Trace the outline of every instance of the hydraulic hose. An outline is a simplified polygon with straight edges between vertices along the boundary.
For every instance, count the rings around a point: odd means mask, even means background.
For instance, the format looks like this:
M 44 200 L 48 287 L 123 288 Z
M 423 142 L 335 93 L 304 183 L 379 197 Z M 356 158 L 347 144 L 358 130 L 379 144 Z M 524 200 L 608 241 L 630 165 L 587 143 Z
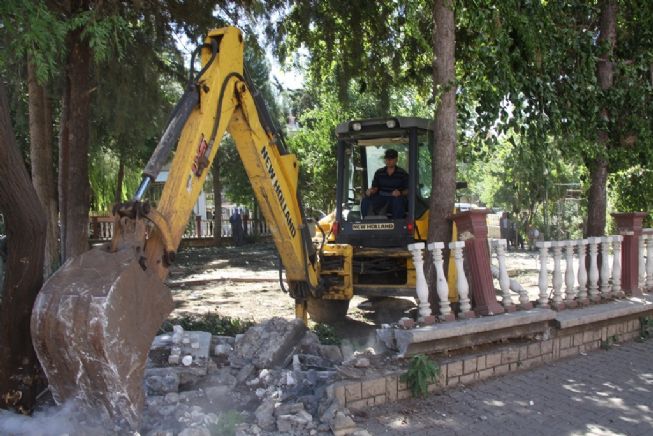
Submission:
M 168 125 L 142 173 L 143 177 L 135 195 L 134 200 L 141 200 L 151 182 L 155 180 L 161 169 L 168 160 L 173 148 L 177 143 L 182 130 L 192 111 L 199 103 L 199 93 L 197 89 L 197 83 L 213 62 L 217 56 L 218 50 L 218 42 L 212 39 L 211 44 L 212 55 L 210 59 L 197 75 L 187 88 L 182 97 L 173 110 Z

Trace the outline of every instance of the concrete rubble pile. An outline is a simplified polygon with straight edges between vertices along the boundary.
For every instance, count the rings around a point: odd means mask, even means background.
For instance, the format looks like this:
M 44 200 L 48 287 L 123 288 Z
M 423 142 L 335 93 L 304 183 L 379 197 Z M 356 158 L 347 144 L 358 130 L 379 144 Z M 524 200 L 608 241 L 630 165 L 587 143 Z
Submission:
M 275 434 L 298 435 L 367 435 L 366 431 L 357 427 L 348 410 L 343 408 L 335 399 L 333 383 L 341 377 L 342 368 L 359 364 L 363 357 L 357 356 L 344 364 L 340 346 L 320 344 L 317 335 L 307 330 L 302 321 L 273 318 L 235 337 L 213 336 L 205 332 L 184 331 L 180 326 L 175 326 L 171 334 L 157 336 L 152 346 L 145 375 L 146 404 L 143 417 L 141 434 L 155 436 L 201 436 L 219 433 L 234 424 L 238 435 L 264 435 Z

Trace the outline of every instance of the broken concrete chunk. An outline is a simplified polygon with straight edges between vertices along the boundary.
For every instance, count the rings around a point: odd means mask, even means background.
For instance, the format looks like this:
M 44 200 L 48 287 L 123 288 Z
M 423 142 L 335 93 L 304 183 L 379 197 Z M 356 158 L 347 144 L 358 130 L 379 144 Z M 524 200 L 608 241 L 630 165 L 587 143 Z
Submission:
M 226 344 L 217 344 L 214 348 L 214 356 L 227 356 L 233 349 L 232 345 Z
M 165 395 L 171 392 L 178 392 L 180 381 L 179 375 L 171 368 L 151 368 L 146 371 L 145 376 L 144 383 L 147 395 L 149 396 L 160 395 Z
M 338 364 L 342 362 L 343 358 L 342 353 L 339 346 L 335 345 L 320 345 L 318 354 L 330 362 L 334 364 Z
M 234 429 L 235 431 L 234 436 L 260 436 L 262 433 L 261 429 L 255 424 L 251 425 L 246 423 L 236 425 Z
M 278 404 L 274 411 L 275 416 L 280 417 L 278 416 L 285 415 L 293 415 L 298 413 L 301 411 L 305 411 L 303 403 L 297 402 L 291 402 L 293 403 Z
M 178 402 L 179 400 L 179 394 L 176 392 L 171 392 L 165 395 L 165 401 L 168 403 L 173 404 Z
M 241 383 L 245 382 L 255 370 L 255 366 L 251 364 L 247 364 L 241 368 L 236 377 L 237 383 Z
M 398 321 L 398 326 L 403 329 L 411 329 L 415 326 L 415 322 L 412 318 L 404 317 Z
M 222 401 L 230 397 L 231 393 L 231 387 L 223 385 L 221 386 L 212 386 L 205 388 L 205 394 L 207 398 L 212 401 Z
M 355 359 L 354 363 L 354 367 L 359 368 L 367 368 L 370 366 L 370 362 L 368 358 L 363 357 L 359 357 Z
M 232 373 L 229 367 L 224 367 L 219 369 L 214 373 L 211 374 L 206 380 L 206 385 L 212 386 L 215 385 L 225 385 L 232 389 L 237 383 L 237 379 Z
M 297 319 L 289 320 L 275 317 L 259 325 L 252 327 L 237 341 L 233 353 L 229 358 L 230 362 L 238 364 L 242 361 L 251 362 L 257 369 L 273 368 L 283 364 L 285 360 L 291 353 L 306 332 L 306 328 L 302 321 Z
M 278 417 L 277 422 L 277 428 L 279 432 L 301 433 L 305 430 L 308 425 L 312 423 L 312 419 L 311 415 L 304 411 L 302 411 L 296 415 L 282 415 Z
M 301 341 L 299 345 L 299 349 L 302 353 L 313 354 L 319 354 L 320 349 L 321 345 L 318 337 L 315 333 L 311 331 L 307 331 Z
M 179 433 L 179 436 L 211 436 L 211 432 L 208 428 L 201 426 L 203 427 L 193 427 L 187 428 L 183 430 Z
M 258 426 L 265 430 L 271 431 L 274 430 L 275 425 L 274 412 L 274 401 L 270 399 L 265 399 L 261 404 L 255 411 L 256 423 Z
M 342 411 L 338 411 L 330 424 L 330 427 L 335 436 L 339 436 L 348 434 L 355 431 L 356 427 L 355 423 L 349 416 L 345 415 Z

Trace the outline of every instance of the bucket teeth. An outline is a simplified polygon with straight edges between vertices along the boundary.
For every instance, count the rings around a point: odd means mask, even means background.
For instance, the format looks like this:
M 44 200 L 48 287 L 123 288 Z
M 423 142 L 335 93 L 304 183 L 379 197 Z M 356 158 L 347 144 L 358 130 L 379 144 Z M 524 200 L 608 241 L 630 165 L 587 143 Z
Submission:
M 143 375 L 150 345 L 159 327 L 173 308 L 170 292 L 158 277 L 143 270 L 134 251 L 126 249 L 112 254 L 104 247 L 97 247 L 69 261 L 47 281 L 37 297 L 32 314 L 31 327 L 35 349 L 48 379 L 53 397 L 58 404 L 74 399 L 94 410 L 99 410 L 112 420 L 126 423 L 134 429 L 138 428 L 143 405 Z

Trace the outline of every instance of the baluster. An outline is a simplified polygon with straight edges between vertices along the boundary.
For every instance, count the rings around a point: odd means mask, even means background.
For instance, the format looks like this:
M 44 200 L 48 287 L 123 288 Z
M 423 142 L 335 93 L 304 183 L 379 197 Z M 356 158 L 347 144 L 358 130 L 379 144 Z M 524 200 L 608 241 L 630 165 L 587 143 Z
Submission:
M 499 264 L 499 283 L 502 296 L 502 303 L 506 312 L 511 312 L 517 310 L 510 294 L 510 280 L 506 269 L 505 250 L 507 244 L 505 240 L 494 240 L 493 244 L 496 252 L 496 256 Z
M 646 280 L 645 282 L 646 286 L 646 290 L 650 292 L 653 290 L 653 246 L 652 239 L 653 235 L 649 234 L 648 237 L 646 248 Z
M 622 271 L 621 258 L 621 245 L 623 240 L 623 236 L 617 235 L 612 237 L 613 256 L 612 279 L 612 292 L 613 298 L 624 298 L 625 294 L 621 288 L 621 275 Z
M 598 244 L 601 238 L 599 237 L 588 237 L 589 245 L 590 260 L 589 281 L 588 289 L 589 293 L 589 298 L 591 302 L 596 302 L 600 301 L 600 296 L 598 286 L 599 275 L 597 262 L 598 254 Z
M 533 308 L 532 304 L 529 297 L 528 291 L 521 286 L 516 280 L 510 278 L 510 289 L 519 294 L 520 309 L 525 310 L 529 310 Z
M 557 310 L 561 310 L 565 308 L 562 295 L 562 274 L 561 270 L 562 242 L 560 241 L 553 241 L 552 245 L 554 262 L 554 266 L 552 282 L 553 292 L 553 308 Z
M 413 257 L 413 262 L 416 274 L 416 291 L 418 300 L 419 314 L 418 320 L 423 321 L 431 315 L 430 305 L 428 295 L 428 285 L 425 276 L 423 266 L 423 250 L 425 245 L 422 241 L 417 243 L 409 244 L 408 249 L 411 253 Z
M 600 281 L 600 290 L 602 299 L 610 299 L 611 297 L 610 275 L 609 262 L 609 253 L 610 237 L 601 237 L 601 258 Z
M 548 258 L 548 250 L 551 246 L 551 242 L 547 241 L 536 241 L 536 247 L 538 247 L 540 252 L 540 267 L 538 283 L 539 288 L 540 292 L 539 293 L 538 306 L 544 308 L 549 308 L 548 299 L 548 286 L 547 288 L 548 276 L 547 266 Z
M 646 266 L 644 254 L 645 245 L 646 241 L 651 242 L 649 236 L 642 234 L 638 241 L 638 255 L 639 265 L 638 288 L 641 290 L 643 290 L 645 286 L 645 281 L 646 277 L 645 276 Z
M 580 305 L 584 306 L 589 304 L 587 289 L 587 280 L 586 259 L 586 247 L 588 243 L 588 239 L 582 239 L 577 242 L 578 256 L 578 273 L 577 277 L 578 283 L 578 291 L 577 300 Z
M 442 321 L 450 321 L 455 319 L 455 317 L 451 311 L 449 296 L 449 290 L 443 267 L 443 256 L 442 251 L 445 246 L 444 242 L 434 242 L 427 245 L 427 247 L 431 252 L 436 274 L 436 289 L 439 300 L 439 319 Z
M 564 303 L 567 308 L 577 307 L 576 296 L 575 281 L 574 260 L 574 242 L 570 240 L 564 242 L 565 250 L 566 269 L 565 272 L 566 297 Z
M 469 297 L 469 286 L 465 275 L 463 259 L 463 249 L 465 245 L 465 241 L 454 241 L 449 243 L 449 248 L 453 251 L 456 269 L 456 273 L 457 279 L 456 283 L 459 296 L 460 308 L 459 318 L 466 318 L 475 317 L 475 315 L 471 308 Z

